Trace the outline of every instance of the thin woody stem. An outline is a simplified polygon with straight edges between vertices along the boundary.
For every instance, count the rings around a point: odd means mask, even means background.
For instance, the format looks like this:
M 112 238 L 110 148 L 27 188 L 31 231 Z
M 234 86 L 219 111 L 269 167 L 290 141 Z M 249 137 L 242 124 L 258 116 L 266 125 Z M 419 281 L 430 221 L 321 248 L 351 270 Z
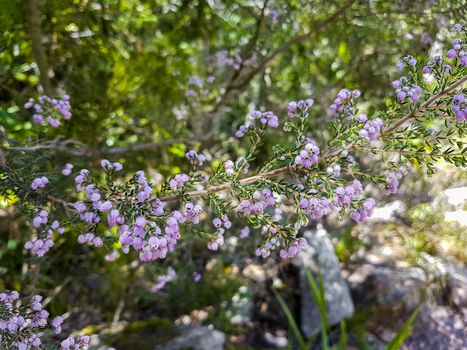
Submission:
M 197 198 L 209 194 L 229 191 L 238 185 L 246 185 L 255 183 L 265 179 L 274 178 L 288 173 L 293 171 L 295 167 L 290 165 L 272 170 L 267 172 L 242 179 L 236 183 L 230 182 L 208 187 L 207 189 L 192 191 L 185 194 L 185 195 L 191 198 Z M 399 127 L 416 116 L 416 113 L 426 108 L 443 96 L 454 90 L 467 81 L 467 76 L 466 76 L 431 97 L 416 109 L 388 127 L 388 128 L 382 131 L 385 135 L 393 132 Z M 342 149 L 334 151 L 320 158 L 320 162 L 330 159 L 340 154 L 344 150 L 348 151 L 357 147 L 353 142 Z M 180 195 L 171 195 L 159 199 L 164 202 L 168 202 L 176 200 L 180 198 Z M 443 156 L 437 155 L 424 154 L 427 156 Z
M 371 152 L 382 153 L 389 153 L 405 155 L 420 155 L 426 157 L 445 158 L 456 157 L 465 156 L 465 153 L 436 153 L 436 154 L 424 152 L 411 151 L 407 150 L 389 149 L 377 149 L 363 148 L 359 148 L 362 150 L 367 150 Z
M 443 96 L 454 90 L 459 87 L 467 81 L 467 75 L 459 80 L 431 97 L 425 101 L 422 105 L 412 112 L 407 115 L 403 118 L 397 121 L 381 132 L 385 134 L 392 132 L 404 124 L 408 121 L 416 117 L 417 112 L 418 112 L 430 107 L 433 103 Z

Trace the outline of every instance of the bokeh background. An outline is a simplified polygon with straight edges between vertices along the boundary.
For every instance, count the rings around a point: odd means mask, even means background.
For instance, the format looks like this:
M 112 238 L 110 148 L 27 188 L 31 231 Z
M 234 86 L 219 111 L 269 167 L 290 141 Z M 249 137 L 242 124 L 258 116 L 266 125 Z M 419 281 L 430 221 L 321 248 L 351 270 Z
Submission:
M 467 17 L 467 2 L 460 0 L 251 1 L 183 0 L 0 0 L 0 136 L 33 146 L 38 140 L 37 131 L 23 106 L 26 101 L 43 93 L 53 97 L 68 93 L 71 97 L 73 118 L 62 127 L 39 135 L 56 141 L 61 152 L 44 150 L 41 156 L 62 163 L 72 159 L 76 167 L 96 168 L 103 157 L 122 162 L 128 170 L 145 169 L 157 185 L 164 178 L 188 168 L 184 155 L 190 146 L 204 151 L 214 169 L 224 159 L 234 159 L 248 151 L 240 144 L 231 137 L 250 110 L 262 108 L 284 115 L 289 101 L 311 96 L 315 102 L 308 134 L 323 145 L 329 137 L 321 125 L 330 119 L 328 108 L 340 88 L 361 89 L 368 114 L 384 109 L 393 94 L 388 83 L 398 77 L 394 62 L 408 54 L 421 59 L 440 52 L 449 46 L 447 32 L 453 24 Z M 295 265 L 272 259 L 265 260 L 254 256 L 256 237 L 238 238 L 241 227 L 235 226 L 224 250 L 214 253 L 205 250 L 205 241 L 195 235 L 179 244 L 178 250 L 164 261 L 143 266 L 124 254 L 112 263 L 105 260 L 107 252 L 76 244 L 77 231 L 71 230 L 58 241 L 46 260 L 38 260 L 25 255 L 23 246 L 31 228 L 18 214 L 13 203 L 0 199 L 0 288 L 33 291 L 48 297 L 48 309 L 54 314 L 64 314 L 66 331 L 92 334 L 96 350 L 105 343 L 119 349 L 153 349 L 159 346 L 176 349 L 168 340 L 195 329 L 216 328 L 227 349 L 267 349 L 293 347 L 289 324 L 271 288 L 277 290 L 289 306 L 300 327 L 313 330 L 320 318 L 301 279 L 304 266 L 313 267 L 313 258 Z M 374 192 L 379 207 L 373 220 L 362 226 L 330 216 L 320 224 L 310 223 L 309 232 L 325 232 L 322 244 L 338 276 L 336 280 L 349 288 L 349 296 L 337 296 L 345 305 L 329 312 L 336 318 L 329 338 L 338 337 L 340 319 L 347 318 L 348 348 L 383 349 L 419 304 L 421 310 L 403 349 L 461 349 L 466 347 L 467 225 L 467 181 L 466 172 L 440 162 L 438 174 L 430 178 L 422 177 L 415 163 L 397 196 L 389 198 Z M 291 141 L 279 133 L 268 136 L 256 162 L 264 161 L 271 146 Z M 159 275 L 166 274 L 170 265 L 178 276 L 157 293 L 150 290 Z M 38 159 L 17 159 L 33 169 Z M 372 159 L 358 159 L 364 166 L 371 167 Z M 325 290 L 332 292 L 332 280 L 326 279 Z M 71 146 L 59 142 L 71 139 L 77 142 Z

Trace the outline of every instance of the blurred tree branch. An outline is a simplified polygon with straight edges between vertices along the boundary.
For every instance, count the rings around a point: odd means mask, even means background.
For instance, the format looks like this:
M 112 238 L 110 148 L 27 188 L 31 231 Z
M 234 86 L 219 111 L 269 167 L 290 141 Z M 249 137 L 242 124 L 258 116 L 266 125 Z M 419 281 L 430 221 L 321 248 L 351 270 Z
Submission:
M 46 95 L 50 96 L 54 95 L 52 84 L 49 74 L 51 69 L 48 63 L 42 40 L 43 36 L 41 25 L 41 18 L 39 6 L 39 0 L 24 0 L 25 15 L 27 23 L 27 29 L 31 42 L 31 49 L 33 57 L 37 65 L 39 72 L 40 83 Z
M 326 26 L 334 22 L 352 6 L 355 0 L 348 0 L 343 6 L 338 9 L 331 15 L 325 19 L 316 23 L 313 28 L 306 33 L 297 35 L 293 37 L 274 50 L 268 55 L 255 67 L 247 74 L 243 80 L 236 82 L 237 78 L 226 85 L 225 92 L 215 109 L 218 108 L 226 102 L 231 92 L 244 89 L 254 77 L 256 75 L 265 69 L 266 66 L 277 56 L 291 47 L 304 41 L 319 33 Z

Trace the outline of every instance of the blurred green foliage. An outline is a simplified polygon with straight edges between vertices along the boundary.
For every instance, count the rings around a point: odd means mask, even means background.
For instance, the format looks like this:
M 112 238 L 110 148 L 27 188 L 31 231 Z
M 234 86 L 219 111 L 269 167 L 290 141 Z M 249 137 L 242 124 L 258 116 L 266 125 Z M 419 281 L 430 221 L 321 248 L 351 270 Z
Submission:
M 327 117 L 326 110 L 338 90 L 344 87 L 362 89 L 368 114 L 385 106 L 390 92 L 389 83 L 397 74 L 394 64 L 401 57 L 409 53 L 416 57 L 428 56 L 434 42 L 445 45 L 442 29 L 460 19 L 465 19 L 467 11 L 464 0 L 414 1 L 353 1 L 350 7 L 334 18 L 334 14 L 348 2 L 343 0 L 313 1 L 302 0 L 257 2 L 246 0 L 209 1 L 200 0 L 43 0 L 37 2 L 42 34 L 40 43 L 46 55 L 50 80 L 55 95 L 66 92 L 71 95 L 73 118 L 57 130 L 39 133 L 39 139 L 61 136 L 78 140 L 93 149 L 175 139 L 180 141 L 166 147 L 133 152 L 131 156 L 113 155 L 113 161 L 121 160 L 127 169 L 147 169 L 151 175 L 176 173 L 188 165 L 183 159 L 187 141 L 203 148 L 215 167 L 219 159 L 246 153 L 237 143 L 226 147 L 224 143 L 252 109 L 265 108 L 284 116 L 288 101 L 313 96 L 317 107 L 313 112 L 308 132 L 323 144 L 328 136 L 320 126 Z M 143 272 L 131 266 L 132 262 L 128 256 L 122 256 L 113 263 L 104 262 L 104 251 L 76 244 L 77 229 L 58 241 L 46 260 L 23 256 L 23 245 L 29 227 L 17 217 L 11 205 L 15 198 L 1 198 L 0 209 L 0 289 L 34 290 L 45 295 L 53 293 L 54 288 L 61 286 L 48 307 L 53 314 L 60 314 L 77 307 L 88 316 L 87 323 L 111 322 L 119 304 L 124 303 L 124 317 L 139 319 L 155 312 L 172 319 L 199 309 L 222 305 L 211 310 L 208 321 L 233 332 L 227 313 L 231 299 L 245 281 L 231 270 L 237 259 L 228 255 L 215 258 L 198 253 L 198 242 L 180 249 L 165 263 L 151 267 Z M 27 99 L 42 94 L 36 57 L 32 50 L 26 9 L 32 1 L 0 0 L 0 131 L 5 130 L 6 136 L 28 143 L 37 142 L 37 131 L 23 105 Z M 456 257 L 465 261 L 466 234 L 454 235 L 458 228 L 443 226 L 438 215 L 421 206 L 410 211 L 411 224 L 404 235 L 410 256 L 415 262 L 420 251 L 437 252 L 440 236 L 448 239 Z M 216 53 L 224 50 L 247 58 L 256 53 L 258 62 L 237 76 L 233 70 L 219 69 L 213 64 Z M 196 103 L 185 95 L 188 80 L 195 75 L 204 78 L 212 74 L 217 78 L 204 102 Z M 177 281 L 157 294 L 148 294 L 142 281 L 155 279 L 170 263 L 179 275 Z M 364 244 L 353 239 L 351 230 L 345 230 L 337 246 L 338 257 L 344 261 Z M 77 168 L 98 166 L 99 155 L 82 157 L 74 162 Z M 222 92 L 234 80 L 236 86 L 224 104 L 218 104 Z M 216 130 L 207 143 L 195 126 L 200 120 L 203 130 Z M 198 285 L 193 283 L 193 273 L 204 269 L 208 261 L 212 262 Z M 71 159 L 68 154 L 54 155 L 44 152 L 44 159 L 57 158 L 59 164 Z M 290 141 L 272 135 L 261 148 Z M 31 174 L 35 159 L 17 159 L 23 163 L 24 172 Z M 250 253 L 252 244 L 240 247 L 240 251 Z M 263 19 L 261 8 L 267 3 Z M 296 40 L 306 33 L 306 40 Z M 77 328 L 84 325 L 76 321 Z

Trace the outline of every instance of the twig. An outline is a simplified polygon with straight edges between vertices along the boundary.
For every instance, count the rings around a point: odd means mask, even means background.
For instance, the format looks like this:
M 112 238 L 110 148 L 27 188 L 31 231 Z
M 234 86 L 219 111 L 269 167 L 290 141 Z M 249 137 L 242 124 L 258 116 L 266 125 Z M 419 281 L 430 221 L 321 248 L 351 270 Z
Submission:
M 467 80 L 467 76 L 466 76 L 430 98 L 418 108 L 405 116 L 397 122 L 396 122 L 385 130 L 384 133 L 390 133 L 397 129 L 398 127 L 414 117 L 417 112 L 425 108 L 446 94 L 463 84 Z M 238 185 L 247 185 L 269 178 L 273 178 L 287 173 L 295 169 L 293 166 L 286 166 L 266 172 L 242 179 L 238 181 Z M 203 190 L 200 190 L 189 192 L 186 195 L 191 198 L 201 197 L 208 194 L 229 191 L 235 187 L 234 183 L 231 182 L 209 187 Z M 356 147 L 354 143 L 348 145 L 340 150 L 336 150 L 320 158 L 320 162 L 336 156 L 344 150 L 350 151 Z M 172 195 L 159 199 L 165 202 L 167 202 L 176 200 L 181 196 L 177 195 Z
M 434 95 L 428 99 L 419 107 L 415 110 L 410 113 L 403 118 L 397 121 L 391 125 L 382 132 L 383 134 L 390 133 L 398 128 L 404 124 L 408 121 L 416 117 L 416 113 L 427 108 L 437 100 L 441 97 L 456 89 L 457 88 L 467 81 L 467 75 L 456 82 Z

